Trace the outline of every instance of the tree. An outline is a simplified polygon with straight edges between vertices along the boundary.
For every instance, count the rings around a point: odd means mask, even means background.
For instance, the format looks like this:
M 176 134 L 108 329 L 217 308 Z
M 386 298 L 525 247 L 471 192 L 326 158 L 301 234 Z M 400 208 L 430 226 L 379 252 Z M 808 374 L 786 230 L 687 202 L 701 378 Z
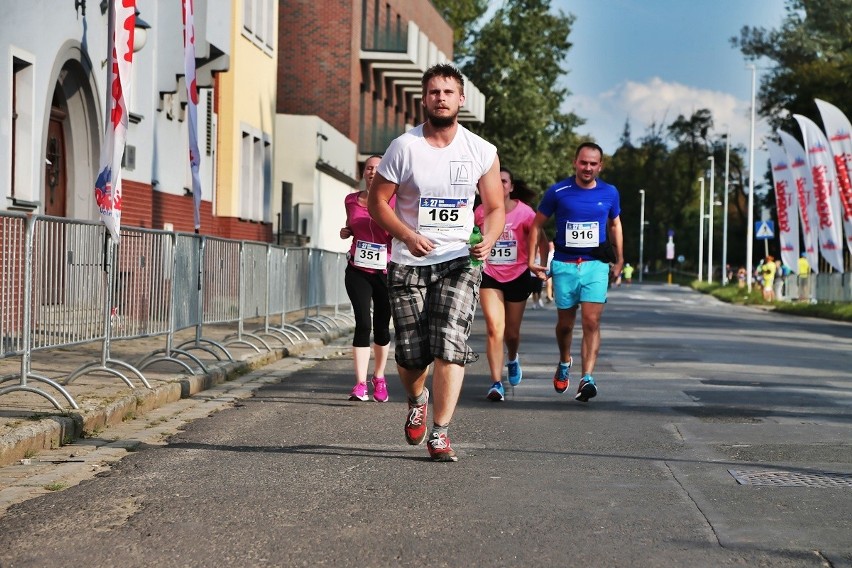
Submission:
M 433 4 L 442 16 L 453 29 L 454 37 L 454 61 L 459 65 L 468 58 L 474 30 L 474 24 L 486 13 L 488 6 L 488 0 L 432 0 Z
M 501 163 L 512 169 L 514 174 L 525 179 L 533 189 L 540 191 L 570 173 L 576 139 L 575 130 L 583 121 L 572 113 L 562 113 L 561 106 L 569 92 L 557 85 L 560 77 L 566 73 L 562 66 L 571 44 L 568 39 L 574 17 L 551 11 L 550 0 L 506 0 L 474 36 L 470 50 L 471 58 L 462 65 L 462 71 L 485 93 L 487 113 L 485 122 L 471 128 L 498 147 Z
M 689 116 L 679 116 L 670 124 L 651 124 L 637 143 L 631 139 L 629 124 L 625 125 L 619 147 L 605 165 L 604 178 L 621 189 L 622 222 L 625 235 L 625 256 L 638 261 L 638 243 L 640 231 L 640 188 L 645 189 L 645 217 L 646 221 L 644 259 L 652 270 L 667 267 L 664 255 L 668 231 L 674 231 L 677 253 L 685 256 L 687 260 L 683 268 L 695 271 L 698 254 L 699 198 L 698 178 L 709 174 L 708 156 L 714 156 L 716 198 L 723 202 L 724 182 L 725 136 L 714 136 L 712 131 L 713 119 L 709 110 L 701 109 Z M 742 148 L 732 148 L 730 158 L 729 195 L 729 233 L 728 261 L 735 267 L 743 262 L 744 238 L 746 224 L 743 163 L 741 158 Z M 714 218 L 714 228 L 717 239 L 721 238 L 724 212 L 720 208 Z
M 799 132 L 790 115 L 796 113 L 811 117 L 819 123 L 819 116 L 813 98 L 823 99 L 837 106 L 848 116 L 852 113 L 852 100 L 848 97 L 852 87 L 852 0 L 787 0 L 785 20 L 779 30 L 750 27 L 743 27 L 739 37 L 731 38 L 732 45 L 739 48 L 745 57 L 753 62 L 765 57 L 774 63 L 774 67 L 762 74 L 758 110 L 761 115 L 766 117 L 774 128 L 784 127 L 791 132 Z

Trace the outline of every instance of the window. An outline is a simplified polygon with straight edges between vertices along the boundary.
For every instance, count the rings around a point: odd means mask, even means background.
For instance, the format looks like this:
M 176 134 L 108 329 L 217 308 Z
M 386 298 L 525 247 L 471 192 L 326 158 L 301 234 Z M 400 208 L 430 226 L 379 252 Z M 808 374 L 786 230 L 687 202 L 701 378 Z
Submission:
M 274 32 L 275 0 L 243 0 L 243 35 L 249 39 L 256 45 L 268 53 L 272 50 L 274 43 Z
M 242 133 L 241 152 L 239 210 L 241 219 L 263 222 L 270 222 L 271 178 L 271 138 L 268 134 L 257 132 L 251 132 L 245 128 Z
M 33 154 L 33 115 L 33 64 L 13 56 L 11 132 L 12 169 L 11 182 L 11 197 L 22 197 L 21 192 L 33 186 L 32 172 Z M 33 196 L 28 194 L 24 198 L 29 200 Z

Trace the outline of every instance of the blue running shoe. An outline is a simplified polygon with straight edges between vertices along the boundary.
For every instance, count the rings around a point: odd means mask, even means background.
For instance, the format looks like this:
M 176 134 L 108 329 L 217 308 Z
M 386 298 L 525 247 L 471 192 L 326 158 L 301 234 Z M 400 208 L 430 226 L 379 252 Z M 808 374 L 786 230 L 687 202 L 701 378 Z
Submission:
M 497 402 L 504 401 L 505 395 L 504 388 L 501 382 L 495 382 L 492 386 L 488 392 L 487 397 L 490 400 Z
M 569 388 L 569 374 L 570 368 L 573 362 L 571 358 L 567 364 L 562 362 L 558 364 L 556 372 L 553 379 L 554 390 L 558 393 L 563 393 Z
M 516 356 L 515 360 L 507 362 L 508 374 L 508 380 L 511 386 L 516 386 L 522 381 L 523 375 L 518 356 Z
M 594 380 L 591 375 L 585 375 L 579 383 L 577 394 L 575 396 L 575 400 L 582 402 L 586 402 L 597 395 L 597 388 Z

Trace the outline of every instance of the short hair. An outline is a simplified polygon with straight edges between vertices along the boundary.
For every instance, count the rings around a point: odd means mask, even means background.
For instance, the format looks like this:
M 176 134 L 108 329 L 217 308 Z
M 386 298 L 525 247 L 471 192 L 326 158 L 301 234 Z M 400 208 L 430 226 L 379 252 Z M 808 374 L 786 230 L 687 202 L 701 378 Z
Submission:
M 383 155 L 375 154 L 369 156 L 365 159 L 365 163 L 371 159 L 376 158 L 378 158 L 380 161 L 383 157 Z
M 422 76 L 421 84 L 424 95 L 425 94 L 427 83 L 433 78 L 437 76 L 455 79 L 458 83 L 460 92 L 464 93 L 464 77 L 458 69 L 452 65 L 447 63 L 439 63 L 427 69 Z
M 579 154 L 584 148 L 588 148 L 593 149 L 599 152 L 601 156 L 601 159 L 603 159 L 604 153 L 602 148 L 596 143 L 589 141 L 585 141 L 578 146 L 575 152 L 575 160 L 579 155 Z

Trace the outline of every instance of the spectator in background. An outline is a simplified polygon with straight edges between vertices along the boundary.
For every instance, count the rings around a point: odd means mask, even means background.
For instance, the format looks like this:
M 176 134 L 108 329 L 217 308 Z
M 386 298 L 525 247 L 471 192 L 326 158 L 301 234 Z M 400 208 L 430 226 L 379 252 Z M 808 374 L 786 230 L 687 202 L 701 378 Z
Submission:
M 763 295 L 764 301 L 775 301 L 774 283 L 776 276 L 776 266 L 774 257 L 771 255 L 767 255 L 759 271 L 762 276 Z
M 799 300 L 806 301 L 810 299 L 809 278 L 809 274 L 811 269 L 810 264 L 807 258 L 806 253 L 802 253 L 798 261 L 798 284 Z
M 624 267 L 622 271 L 624 281 L 626 286 L 632 284 L 632 279 L 634 271 L 634 267 L 629 263 L 625 263 Z

